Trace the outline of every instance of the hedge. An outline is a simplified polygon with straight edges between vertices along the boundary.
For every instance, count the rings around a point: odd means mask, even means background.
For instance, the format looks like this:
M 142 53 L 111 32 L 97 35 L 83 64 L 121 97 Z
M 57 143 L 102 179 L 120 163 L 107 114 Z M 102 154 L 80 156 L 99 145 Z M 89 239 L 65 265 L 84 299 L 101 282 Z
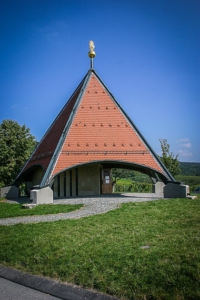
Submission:
M 151 193 L 152 191 L 152 184 L 139 182 L 134 182 L 130 183 L 126 183 L 128 184 L 120 183 L 116 183 L 114 186 L 113 191 L 117 193 L 130 192 L 139 192 L 144 193 L 142 192 Z

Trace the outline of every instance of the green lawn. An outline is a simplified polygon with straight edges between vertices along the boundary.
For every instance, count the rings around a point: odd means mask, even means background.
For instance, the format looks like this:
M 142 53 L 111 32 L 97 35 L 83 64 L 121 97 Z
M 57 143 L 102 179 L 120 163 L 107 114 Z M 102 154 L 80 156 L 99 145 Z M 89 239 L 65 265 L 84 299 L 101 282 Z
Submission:
M 131 178 L 122 178 L 118 180 L 117 183 L 124 184 L 131 184 L 133 182 Z
M 62 204 L 56 205 L 49 204 L 47 205 L 39 205 L 34 208 L 30 209 L 24 209 L 21 204 L 13 204 L 2 202 L 0 202 L 0 218 L 4 218 L 20 216 L 24 216 L 41 215 L 52 214 L 63 213 L 67 213 L 80 208 L 84 206 L 82 204 L 78 205 L 60 205 Z
M 39 274 L 45 276 L 76 284 L 86 288 L 93 289 L 116 296 L 122 299 L 177 299 L 200 299 L 200 219 L 199 215 L 200 203 L 200 196 L 197 200 L 183 199 L 174 199 L 149 202 L 123 204 L 120 209 L 103 214 L 77 220 L 66 220 L 50 223 L 28 224 L 20 224 L 13 226 L 0 226 L 0 264 L 9 266 L 35 274 Z

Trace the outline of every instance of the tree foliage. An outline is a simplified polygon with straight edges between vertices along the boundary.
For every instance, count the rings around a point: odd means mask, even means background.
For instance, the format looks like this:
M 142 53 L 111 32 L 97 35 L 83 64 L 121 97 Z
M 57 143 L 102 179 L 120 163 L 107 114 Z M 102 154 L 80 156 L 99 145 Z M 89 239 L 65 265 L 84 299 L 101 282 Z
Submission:
M 160 141 L 162 152 L 162 156 L 160 158 L 161 160 L 173 176 L 178 175 L 179 175 L 180 171 L 180 164 L 178 160 L 178 155 L 174 155 L 171 151 L 170 153 L 170 145 L 168 144 L 166 139 L 161 139 L 158 141 Z
M 18 174 L 30 155 L 37 143 L 34 136 L 30 134 L 30 129 L 25 126 L 26 125 L 21 126 L 16 122 L 12 120 L 3 120 L 0 126 L 0 185 L 7 185 L 11 184 Z
M 130 169 L 116 168 L 114 168 L 112 169 L 113 185 L 117 183 L 118 181 L 119 180 L 125 178 L 123 179 L 128 179 L 132 181 L 133 182 L 143 182 L 150 183 L 152 182 L 149 176 L 149 175 L 142 173 L 141 172 Z
M 180 173 L 181 175 L 194 176 L 200 176 L 200 163 L 192 162 L 180 162 L 180 168 L 181 172 Z
M 117 168 L 113 168 L 112 170 L 113 184 L 117 182 L 119 179 L 124 178 L 134 177 L 134 175 L 133 171 L 127 169 Z

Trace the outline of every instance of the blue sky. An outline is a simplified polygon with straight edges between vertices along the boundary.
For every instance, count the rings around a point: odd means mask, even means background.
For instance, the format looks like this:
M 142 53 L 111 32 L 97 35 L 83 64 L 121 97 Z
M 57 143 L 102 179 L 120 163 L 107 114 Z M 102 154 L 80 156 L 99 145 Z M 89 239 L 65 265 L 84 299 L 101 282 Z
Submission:
M 16 1 L 2 0 L 0 5 L 0 122 L 5 119 L 11 119 L 29 127 L 31 132 L 39 141 L 54 119 L 89 69 L 90 63 L 87 53 L 89 40 L 93 40 L 95 44 L 96 57 L 94 61 L 94 69 L 101 78 L 147 140 L 156 153 L 160 154 L 160 146 L 159 139 L 166 138 L 170 146 L 170 150 L 175 154 L 179 154 L 179 161 L 200 162 L 200 27 L 200 0 L 194 0 L 119 0 L 78 0 L 20 0 Z

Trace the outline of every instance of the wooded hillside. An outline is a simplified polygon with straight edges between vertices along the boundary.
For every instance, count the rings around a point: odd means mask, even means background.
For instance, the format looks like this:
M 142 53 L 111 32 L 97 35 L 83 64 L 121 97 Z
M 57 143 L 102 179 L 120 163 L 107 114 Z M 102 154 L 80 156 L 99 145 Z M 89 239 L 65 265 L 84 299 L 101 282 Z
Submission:
M 180 175 L 195 176 L 200 176 L 200 163 L 190 162 L 180 162 Z

